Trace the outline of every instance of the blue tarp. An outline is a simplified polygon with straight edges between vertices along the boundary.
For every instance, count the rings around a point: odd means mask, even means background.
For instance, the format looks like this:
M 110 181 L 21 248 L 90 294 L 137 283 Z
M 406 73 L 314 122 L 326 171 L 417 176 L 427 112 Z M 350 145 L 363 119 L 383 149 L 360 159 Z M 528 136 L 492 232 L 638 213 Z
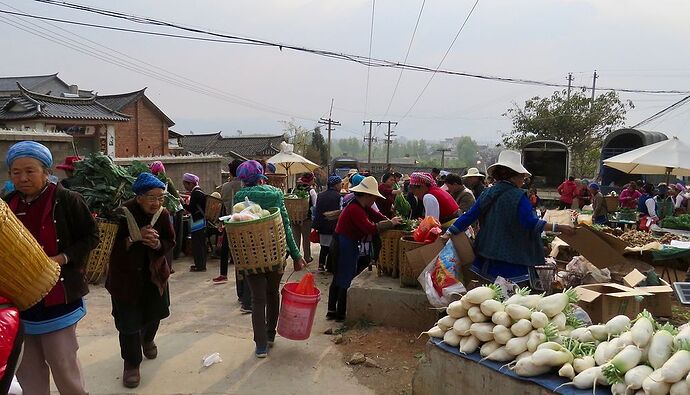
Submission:
M 522 377 L 517 375 L 507 368 L 500 369 L 505 364 L 488 360 L 480 361 L 482 358 L 478 352 L 471 354 L 462 354 L 457 347 L 452 347 L 442 342 L 442 339 L 430 338 L 431 343 L 447 352 L 451 353 L 460 357 L 471 360 L 510 377 L 520 380 L 533 382 L 547 389 L 559 394 L 568 395 L 593 395 L 592 390 L 582 390 L 569 386 L 562 387 L 555 391 L 557 387 L 571 380 L 561 377 L 554 373 L 535 377 Z M 610 387 L 597 386 L 595 395 L 611 395 Z

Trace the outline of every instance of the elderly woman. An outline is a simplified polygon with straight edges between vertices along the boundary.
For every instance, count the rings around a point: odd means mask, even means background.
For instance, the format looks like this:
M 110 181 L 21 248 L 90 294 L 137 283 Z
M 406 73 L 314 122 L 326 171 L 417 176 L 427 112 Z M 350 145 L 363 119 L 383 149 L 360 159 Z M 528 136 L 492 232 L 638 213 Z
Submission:
M 567 225 L 548 224 L 536 216 L 522 186 L 524 178 L 531 175 L 521 164 L 521 156 L 519 152 L 507 150 L 500 153 L 498 162 L 488 168 L 488 172 L 495 180 L 495 184 L 480 196 L 470 210 L 455 221 L 448 231 L 453 235 L 464 231 L 473 223 L 478 220 L 480 225 L 475 244 L 476 259 L 470 269 L 485 282 L 494 282 L 497 276 L 501 276 L 519 284 L 535 285 L 536 275 L 533 267 L 544 263 L 544 250 L 541 236 L 542 230 L 558 231 L 568 234 L 574 233 L 574 227 Z
M 378 211 L 372 208 L 378 198 L 382 197 L 378 190 L 378 183 L 374 177 L 370 176 L 365 178 L 357 185 L 349 188 L 354 195 L 340 215 L 335 230 L 334 246 L 337 253 L 335 257 L 335 274 L 329 289 L 329 293 L 327 319 L 334 319 L 340 323 L 346 319 L 347 297 L 347 291 L 358 271 L 358 263 L 360 256 L 360 243 L 370 238 L 379 232 L 390 228 L 401 223 L 400 218 L 396 217 L 390 220 Z
M 184 209 L 189 212 L 192 218 L 191 232 L 192 252 L 194 263 L 190 268 L 191 272 L 206 272 L 207 253 L 206 236 L 206 223 L 205 218 L 206 196 L 199 184 L 199 177 L 190 173 L 183 174 L 183 185 L 185 189 L 190 195 L 188 203 L 183 203 Z
M 300 192 L 308 195 L 309 203 L 307 218 L 301 222 L 291 222 L 292 231 L 299 248 L 300 240 L 305 260 L 308 264 L 313 261 L 311 254 L 311 244 L 309 240 L 309 236 L 312 226 L 313 207 L 316 205 L 318 195 L 313 187 L 315 177 L 313 173 L 309 172 L 303 174 L 298 180 L 293 192 Z
M 446 191 L 437 186 L 433 179 L 432 175 L 428 173 L 415 172 L 410 175 L 410 189 L 417 198 L 424 205 L 425 216 L 431 216 L 437 219 L 446 229 L 458 216 L 459 206 L 452 196 Z
M 77 354 L 76 324 L 85 316 L 86 312 L 82 297 L 88 293 L 88 288 L 83 274 L 89 252 L 98 244 L 98 231 L 94 220 L 81 196 L 49 181 L 50 169 L 53 163 L 52 155 L 47 147 L 32 141 L 22 141 L 11 146 L 7 152 L 6 161 L 10 177 L 17 190 L 4 197 L 10 208 L 36 239 L 49 257 L 61 266 L 60 279 L 51 291 L 38 304 L 20 313 L 25 332 L 23 358 L 16 374 L 25 394 L 48 394 L 50 390 L 50 373 L 59 392 L 63 394 L 87 394 Z
M 280 306 L 280 297 L 279 288 L 284 269 L 284 261 L 268 264 L 262 268 L 249 272 L 238 266 L 237 270 L 241 275 L 245 276 L 251 290 L 252 306 L 252 324 L 256 346 L 255 355 L 259 358 L 265 358 L 268 353 L 268 347 L 273 345 L 275 339 L 277 322 Z M 266 209 L 273 207 L 279 208 L 283 223 L 289 254 L 293 261 L 295 271 L 300 271 L 305 266 L 305 262 L 301 255 L 293 237 L 287 212 L 284 202 L 284 195 L 282 190 L 265 184 L 266 177 L 263 173 L 263 168 L 260 163 L 254 160 L 243 162 L 237 169 L 237 177 L 244 185 L 234 196 L 235 203 L 243 202 L 246 198 Z
M 601 193 L 599 184 L 595 183 L 591 183 L 588 188 L 591 195 L 592 204 L 593 208 L 592 219 L 593 223 L 602 225 L 606 223 L 608 219 L 607 218 L 608 211 L 607 206 L 602 193 Z
M 319 232 L 320 251 L 319 256 L 319 263 L 318 267 L 319 271 L 325 271 L 327 259 L 334 231 L 337 223 L 337 219 L 328 219 L 325 215 L 326 212 L 340 210 L 342 205 L 342 198 L 340 193 L 343 183 L 342 179 L 338 175 L 333 175 L 328 178 L 327 184 L 329 188 L 325 191 L 319 193 L 315 207 L 315 216 L 312 227 Z
M 124 203 L 121 209 L 122 213 L 119 226 L 109 264 L 106 286 L 111 295 L 112 313 L 119 336 L 121 355 L 124 361 L 123 386 L 130 388 L 138 387 L 140 380 L 139 366 L 142 361 L 142 353 L 149 360 L 157 357 L 157 347 L 154 340 L 161 319 L 169 316 L 169 297 L 167 281 L 171 271 L 166 261 L 166 255 L 174 246 L 175 237 L 168 212 L 163 206 L 165 195 L 165 184 L 150 173 L 140 173 L 132 188 L 137 197 Z

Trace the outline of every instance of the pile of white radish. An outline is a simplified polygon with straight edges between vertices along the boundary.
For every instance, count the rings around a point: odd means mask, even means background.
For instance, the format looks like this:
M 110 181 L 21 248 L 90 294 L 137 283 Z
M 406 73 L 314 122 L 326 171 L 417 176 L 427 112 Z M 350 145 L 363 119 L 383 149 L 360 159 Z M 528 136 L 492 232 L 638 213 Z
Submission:
M 584 327 L 571 313 L 570 303 L 578 301 L 575 292 L 570 290 L 545 297 L 541 295 L 529 295 L 526 288 L 501 303 L 499 287 L 491 285 L 472 289 L 459 300 L 450 304 L 446 309 L 447 315 L 425 334 L 437 338 L 464 353 L 479 352 L 484 359 L 506 363 L 518 375 L 528 377 L 554 372 L 573 381 L 563 385 L 572 385 L 582 390 L 610 385 L 613 395 L 637 395 L 690 394 L 690 325 L 684 325 L 679 330 L 669 324 L 659 325 L 646 310 L 633 320 L 623 315 L 613 317 L 606 323 Z

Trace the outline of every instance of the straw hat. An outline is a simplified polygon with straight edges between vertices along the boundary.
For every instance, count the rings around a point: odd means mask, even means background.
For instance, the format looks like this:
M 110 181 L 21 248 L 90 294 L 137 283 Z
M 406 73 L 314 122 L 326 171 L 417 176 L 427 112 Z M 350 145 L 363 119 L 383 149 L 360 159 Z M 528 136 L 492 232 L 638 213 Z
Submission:
M 367 194 L 383 198 L 383 196 L 379 193 L 378 188 L 378 183 L 374 176 L 370 176 L 365 178 L 356 186 L 349 189 L 350 192 L 358 192 Z
M 521 156 L 520 152 L 512 150 L 505 150 L 500 152 L 498 159 L 498 161 L 487 169 L 487 173 L 491 176 L 496 166 L 503 166 L 508 168 L 520 174 L 526 174 L 530 176 L 532 174 L 522 165 L 521 160 Z
M 482 174 L 481 174 L 478 169 L 473 167 L 474 168 L 469 168 L 466 174 L 462 176 L 462 178 L 475 177 L 480 177 L 484 178 L 486 176 Z

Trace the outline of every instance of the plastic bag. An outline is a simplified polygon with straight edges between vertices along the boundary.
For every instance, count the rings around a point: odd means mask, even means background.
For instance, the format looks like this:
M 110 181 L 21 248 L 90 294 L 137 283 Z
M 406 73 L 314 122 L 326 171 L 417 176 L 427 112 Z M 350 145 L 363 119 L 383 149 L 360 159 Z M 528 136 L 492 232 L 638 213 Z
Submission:
M 456 293 L 460 294 L 466 292 L 464 285 L 460 281 L 457 272 L 459 261 L 457 254 L 451 242 L 447 242 L 441 251 L 426 267 L 419 276 L 418 279 L 424 290 L 431 305 L 435 307 L 446 307 L 451 301 L 450 296 Z
M 305 295 L 312 296 L 317 294 L 316 289 L 314 285 L 314 277 L 312 273 L 306 273 L 304 277 L 300 281 L 298 285 L 295 290 L 295 293 Z
M 577 273 L 584 277 L 584 276 L 588 275 L 592 278 L 594 283 L 606 283 L 611 281 L 611 276 L 609 268 L 600 269 L 595 266 L 585 258 L 582 256 L 575 256 L 566 266 L 566 271 Z
M 261 207 L 261 206 L 249 200 L 246 196 L 244 201 L 236 204 L 233 207 L 233 213 L 230 217 L 230 222 L 237 222 L 253 220 L 261 218 L 264 210 Z
M 319 243 L 320 241 L 320 236 L 317 230 L 316 229 L 312 229 L 309 236 L 309 241 L 312 243 Z
M 418 226 L 413 232 L 413 237 L 415 241 L 429 243 L 435 241 L 442 232 L 441 225 L 436 217 L 427 216 L 420 222 Z

